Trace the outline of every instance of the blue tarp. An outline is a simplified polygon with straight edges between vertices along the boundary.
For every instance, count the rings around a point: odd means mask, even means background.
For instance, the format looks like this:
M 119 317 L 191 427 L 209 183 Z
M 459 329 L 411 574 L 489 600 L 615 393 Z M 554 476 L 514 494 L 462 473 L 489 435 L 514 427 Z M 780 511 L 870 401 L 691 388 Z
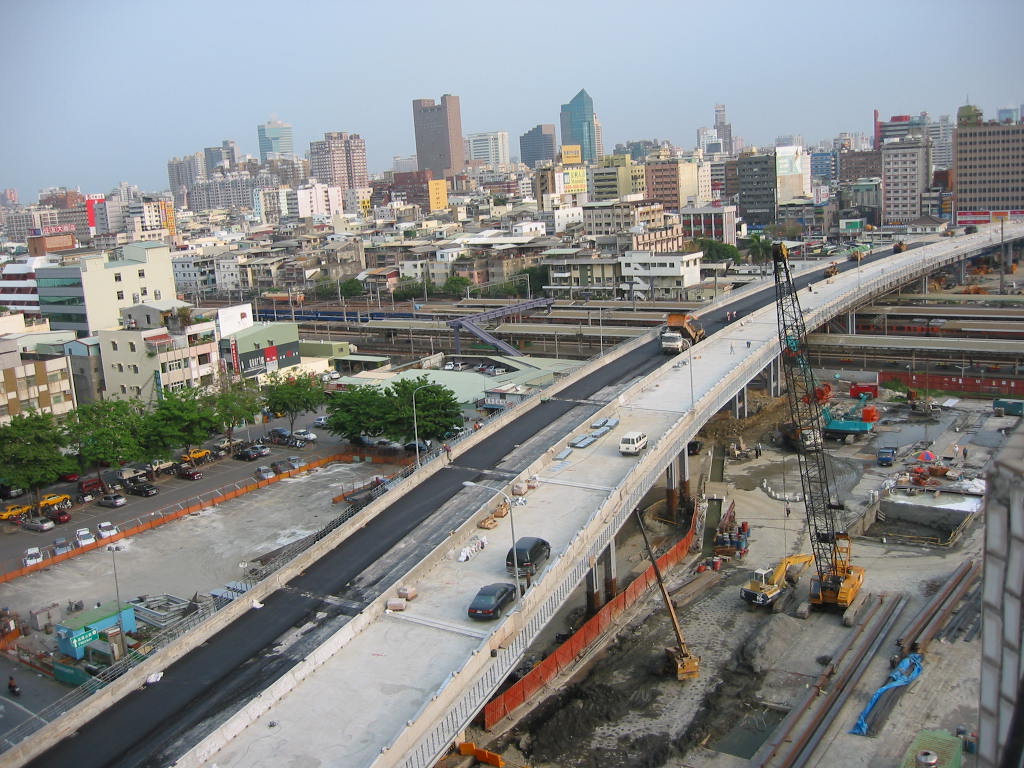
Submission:
M 888 690 L 899 687 L 908 685 L 920 675 L 922 670 L 922 655 L 914 653 L 905 657 L 889 675 L 889 682 L 878 689 L 874 694 L 860 715 L 854 727 L 849 733 L 859 735 L 867 735 L 868 731 L 867 717 L 883 693 Z

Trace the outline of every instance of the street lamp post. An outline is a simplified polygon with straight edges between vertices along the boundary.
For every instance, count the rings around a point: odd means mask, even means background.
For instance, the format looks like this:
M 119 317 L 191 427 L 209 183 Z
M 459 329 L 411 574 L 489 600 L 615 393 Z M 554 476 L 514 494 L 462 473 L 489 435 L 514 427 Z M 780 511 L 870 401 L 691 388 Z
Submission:
M 463 481 L 463 485 L 467 487 L 478 487 L 490 490 L 501 494 L 504 498 L 508 506 L 512 541 L 513 571 L 516 590 L 516 602 L 520 600 L 522 594 L 519 577 L 519 573 L 518 560 L 516 548 L 516 539 L 514 525 L 513 502 L 510 496 L 502 490 L 491 486 L 471 481 Z
M 420 455 L 418 433 L 418 427 L 416 405 L 416 394 L 419 390 L 428 387 L 435 385 L 431 383 L 418 386 L 414 389 L 412 395 L 412 408 L 414 432 L 415 458 L 415 463 L 418 470 L 420 464 Z
M 116 561 L 116 553 L 122 551 L 123 547 L 116 545 L 108 545 L 106 549 L 112 553 L 113 572 L 115 585 L 115 592 L 117 612 L 117 622 L 119 630 L 119 641 L 121 648 L 121 653 L 122 659 L 126 652 L 126 647 L 122 617 L 121 612 L 121 606 L 119 590 L 119 584 Z

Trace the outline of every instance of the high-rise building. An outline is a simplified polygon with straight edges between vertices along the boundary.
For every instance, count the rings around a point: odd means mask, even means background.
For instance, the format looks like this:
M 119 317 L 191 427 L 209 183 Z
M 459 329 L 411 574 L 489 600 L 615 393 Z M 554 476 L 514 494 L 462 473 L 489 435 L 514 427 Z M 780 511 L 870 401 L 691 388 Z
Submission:
M 272 119 L 266 123 L 257 126 L 258 144 L 261 164 L 267 164 L 270 153 L 294 155 L 293 130 L 291 125 L 276 119 Z
M 220 168 L 226 171 L 234 169 L 238 162 L 239 156 L 236 142 L 232 140 L 224 140 L 220 146 L 210 147 L 204 148 L 203 153 L 205 166 L 207 173 L 211 173 L 218 168 Z
M 775 147 L 786 147 L 790 146 L 807 147 L 802 134 L 790 134 L 776 137 L 774 144 Z
M 954 125 L 949 115 L 942 115 L 939 120 L 927 123 L 925 127 L 925 133 L 931 141 L 932 151 L 932 163 L 933 169 L 949 169 L 953 167 L 953 133 Z
M 732 128 L 726 117 L 726 108 L 724 104 L 716 104 L 714 108 L 715 119 L 714 126 L 718 138 L 721 143 L 721 151 L 728 155 L 733 155 L 736 150 L 733 143 Z
M 393 156 L 392 172 L 397 173 L 406 173 L 418 171 L 418 161 L 415 155 L 409 156 Z
M 462 131 L 460 101 L 458 96 L 444 94 L 439 105 L 432 99 L 417 99 L 412 102 L 418 167 L 421 171 L 430 170 L 434 179 L 445 179 L 460 173 L 465 165 L 464 146 Z
M 555 158 L 557 143 L 555 127 L 553 124 L 539 124 L 520 136 L 520 158 L 523 163 L 532 168 L 543 162 L 553 162 Z
M 881 146 L 882 166 L 882 225 L 909 223 L 922 216 L 921 195 L 929 188 L 931 180 L 931 146 L 927 137 L 909 135 L 898 140 L 887 141 Z
M 645 193 L 647 198 L 661 203 L 666 211 L 677 211 L 689 204 L 698 204 L 711 201 L 711 184 L 710 165 L 675 157 L 656 158 L 651 157 L 645 165 Z
M 508 164 L 510 160 L 509 137 L 507 131 L 496 131 L 492 132 L 482 132 L 467 134 L 465 142 L 465 153 L 467 161 L 475 161 L 494 166 Z
M 560 114 L 561 128 L 561 140 L 563 145 L 577 145 L 581 147 L 583 162 L 588 163 L 594 162 L 603 156 L 603 147 L 594 108 L 593 98 L 582 88 L 568 103 L 562 105 Z
M 311 142 L 309 154 L 310 167 L 309 171 L 310 177 L 323 184 L 339 187 L 343 190 L 367 186 L 368 182 L 365 142 L 358 134 L 350 134 L 343 132 L 327 132 L 323 140 Z
M 743 155 L 738 159 L 736 167 L 736 182 L 738 186 L 738 195 L 739 211 L 746 223 L 751 226 L 761 228 L 775 223 L 777 212 L 776 183 L 777 173 L 775 153 L 756 155 Z
M 867 150 L 863 151 L 843 151 L 838 154 L 838 177 L 840 182 L 855 181 L 860 178 L 868 178 L 881 177 L 882 165 L 881 154 L 880 150 Z
M 176 208 L 188 208 L 188 192 L 199 181 L 206 178 L 205 153 L 196 153 L 182 158 L 175 157 L 168 161 L 167 167 L 169 186 Z
M 1024 175 L 1024 122 L 1006 123 L 982 121 L 980 110 L 975 114 L 963 109 L 959 114 L 954 137 L 954 178 L 956 211 L 999 211 L 1024 209 L 1024 187 L 1020 184 Z
M 776 196 L 777 204 L 783 204 L 799 198 L 808 198 L 811 193 L 811 172 L 809 158 L 802 146 L 790 146 L 777 146 L 775 150 L 776 166 Z

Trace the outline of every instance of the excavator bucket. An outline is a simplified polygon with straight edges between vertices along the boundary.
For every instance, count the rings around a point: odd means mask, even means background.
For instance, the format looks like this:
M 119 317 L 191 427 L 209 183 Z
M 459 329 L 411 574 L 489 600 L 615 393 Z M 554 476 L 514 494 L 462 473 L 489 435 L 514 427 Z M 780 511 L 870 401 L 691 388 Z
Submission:
M 682 681 L 699 678 L 699 671 L 700 657 L 694 656 L 687 650 L 681 650 L 678 648 L 665 648 L 668 665 L 670 669 L 674 668 L 677 680 Z

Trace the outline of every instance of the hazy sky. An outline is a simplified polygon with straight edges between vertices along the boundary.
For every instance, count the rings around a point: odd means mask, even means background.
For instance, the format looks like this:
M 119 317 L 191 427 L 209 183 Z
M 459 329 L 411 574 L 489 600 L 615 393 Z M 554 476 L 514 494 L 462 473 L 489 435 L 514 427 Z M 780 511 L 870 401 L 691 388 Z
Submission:
M 538 123 L 558 123 L 559 107 L 585 86 L 603 125 L 606 150 L 627 139 L 660 138 L 691 148 L 697 127 L 713 124 L 713 104 L 726 103 L 734 134 L 753 144 L 771 143 L 778 134 L 800 133 L 811 143 L 845 130 L 871 133 L 871 114 L 952 114 L 967 97 L 993 118 L 998 107 L 1024 103 L 1023 1 L 1019 0 L 865 0 L 861 2 L 733 0 L 727 3 L 688 0 L 467 2 L 446 0 L 372 2 L 345 0 L 95 0 L 0 0 L 4 109 L 0 121 L 0 188 L 16 187 L 23 202 L 35 201 L 39 188 L 60 185 L 104 193 L 123 179 L 150 191 L 167 187 L 166 160 L 233 138 L 243 153 L 258 155 L 256 126 L 274 114 L 294 126 L 296 151 L 304 154 L 310 141 L 331 130 L 360 133 L 366 141 L 371 173 L 389 168 L 392 156 L 415 153 L 410 100 L 452 93 L 461 97 L 464 132 L 508 130 L 513 154 L 518 155 L 518 136 Z

